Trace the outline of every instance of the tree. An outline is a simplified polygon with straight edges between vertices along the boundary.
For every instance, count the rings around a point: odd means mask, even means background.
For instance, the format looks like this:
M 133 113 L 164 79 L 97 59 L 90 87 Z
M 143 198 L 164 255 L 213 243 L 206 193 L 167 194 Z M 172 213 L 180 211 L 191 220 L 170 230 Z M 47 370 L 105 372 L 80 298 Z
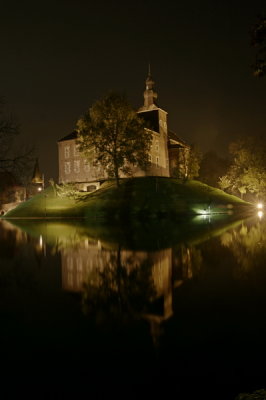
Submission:
M 24 176 L 26 172 L 32 169 L 33 159 L 33 149 L 29 149 L 19 145 L 16 146 L 16 142 L 15 140 L 19 134 L 19 126 L 17 121 L 15 117 L 5 111 L 5 107 L 4 102 L 0 99 L 0 172 L 8 172 L 13 174 L 20 179 Z
M 260 17 L 258 21 L 254 26 L 251 32 L 251 37 L 252 45 L 257 49 L 256 60 L 254 65 L 253 66 L 254 75 L 258 77 L 260 77 L 265 76 L 266 72 L 266 18 L 264 17 Z
M 266 146 L 264 141 L 252 138 L 246 138 L 230 144 L 229 151 L 232 156 L 232 162 L 226 174 L 220 178 L 219 184 L 221 188 L 235 194 L 240 193 L 242 199 L 244 194 L 251 194 L 257 197 L 262 197 L 266 196 Z
M 121 246 L 119 245 L 117 251 L 113 251 L 110 258 L 102 268 L 98 267 L 93 270 L 89 276 L 84 288 L 82 299 L 84 313 L 95 317 L 98 322 L 105 322 L 110 320 L 117 321 L 139 318 L 149 310 L 151 303 L 156 298 L 156 292 L 152 276 L 152 263 L 148 259 L 142 261 L 139 266 L 131 256 L 122 259 Z
M 121 173 L 131 175 L 133 166 L 138 166 L 144 170 L 149 164 L 148 153 L 151 144 L 152 136 L 151 131 L 144 128 L 144 121 L 140 118 L 129 104 L 125 96 L 115 92 L 111 92 L 98 101 L 96 101 L 93 105 L 77 123 L 78 135 L 78 143 L 80 147 L 80 151 L 84 153 L 87 158 L 101 164 L 109 176 L 115 177 L 118 186 Z
M 193 179 L 199 176 L 200 163 L 201 161 L 202 155 L 199 149 L 195 145 L 191 145 L 189 152 L 183 153 L 186 160 L 184 160 L 185 170 L 185 177 L 188 179 Z

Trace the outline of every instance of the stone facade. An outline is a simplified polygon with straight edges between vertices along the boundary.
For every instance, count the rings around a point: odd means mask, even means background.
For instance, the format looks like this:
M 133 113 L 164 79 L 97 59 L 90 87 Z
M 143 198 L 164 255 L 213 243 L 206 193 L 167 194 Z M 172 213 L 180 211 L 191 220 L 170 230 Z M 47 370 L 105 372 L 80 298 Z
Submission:
M 62 139 L 58 143 L 59 174 L 59 183 L 76 183 L 78 189 L 88 191 L 98 188 L 100 182 L 108 178 L 107 174 L 101 166 L 87 160 L 79 151 L 76 142 L 77 137 L 77 133 L 73 131 L 73 133 Z
M 139 116 L 145 120 L 147 128 L 152 132 L 152 143 L 149 154 L 150 164 L 149 168 L 144 171 L 137 167 L 133 168 L 133 176 L 138 177 L 145 176 L 182 177 L 186 176 L 186 169 L 187 157 L 190 147 L 174 133 L 168 130 L 167 116 L 167 112 L 157 106 L 157 94 L 154 89 L 154 82 L 149 71 L 146 81 L 146 87 L 144 93 L 144 105 L 138 111 Z M 76 141 L 78 133 L 74 131 L 58 141 L 59 180 L 59 183 L 75 183 L 79 190 L 91 191 L 98 188 L 102 181 L 106 180 L 108 177 L 102 166 L 94 162 L 90 162 L 80 154 Z

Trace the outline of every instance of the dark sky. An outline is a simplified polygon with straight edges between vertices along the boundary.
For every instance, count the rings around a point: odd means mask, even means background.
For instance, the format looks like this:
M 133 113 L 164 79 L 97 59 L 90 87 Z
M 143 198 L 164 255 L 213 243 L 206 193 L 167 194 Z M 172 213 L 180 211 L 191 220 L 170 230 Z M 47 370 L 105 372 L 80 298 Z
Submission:
M 250 65 L 254 62 L 255 52 L 251 46 L 249 32 L 257 20 L 258 15 L 266 12 L 265 0 L 181 1 L 108 1 L 63 0 L 15 1 L 1 2 L 0 46 L 1 52 L 0 75 L 0 94 L 19 119 L 21 126 L 21 140 L 35 146 L 39 161 L 46 180 L 52 177 L 57 180 L 57 140 L 71 132 L 77 120 L 91 104 L 111 89 L 125 92 L 133 106 L 137 108 L 143 104 L 143 92 L 149 61 L 156 85 L 159 105 L 168 112 L 169 127 L 187 142 L 196 144 L 204 151 L 215 149 L 224 153 L 229 141 L 240 135 L 266 135 L 266 78 L 253 78 Z

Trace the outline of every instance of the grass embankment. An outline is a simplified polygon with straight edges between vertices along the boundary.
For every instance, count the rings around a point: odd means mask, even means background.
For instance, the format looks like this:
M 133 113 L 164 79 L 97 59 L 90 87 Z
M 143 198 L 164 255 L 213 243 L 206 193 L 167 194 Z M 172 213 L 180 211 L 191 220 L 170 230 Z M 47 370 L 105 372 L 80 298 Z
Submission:
M 135 219 L 173 218 L 185 215 L 201 214 L 210 212 L 215 213 L 241 213 L 248 208 L 249 204 L 234 196 L 229 195 L 218 189 L 209 186 L 197 181 L 188 181 L 184 183 L 172 178 L 145 177 L 145 178 L 122 179 L 118 189 L 113 181 L 106 182 L 96 192 L 80 194 L 77 199 L 57 197 L 51 187 L 7 213 L 4 218 L 80 218 L 118 220 Z

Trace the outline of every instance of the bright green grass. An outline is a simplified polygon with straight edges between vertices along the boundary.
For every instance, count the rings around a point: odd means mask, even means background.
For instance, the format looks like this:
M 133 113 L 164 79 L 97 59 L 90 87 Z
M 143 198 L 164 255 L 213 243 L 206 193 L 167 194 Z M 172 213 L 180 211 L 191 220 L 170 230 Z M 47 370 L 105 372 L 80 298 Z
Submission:
M 182 183 L 176 179 L 168 178 L 145 177 L 145 178 L 122 179 L 118 189 L 114 182 L 110 181 L 103 184 L 100 189 L 94 192 L 81 194 L 78 200 L 56 197 L 51 187 L 22 204 L 5 215 L 5 218 L 80 218 L 98 219 L 101 218 L 109 220 L 143 219 L 160 218 L 174 218 L 181 215 L 194 214 L 201 214 L 209 211 L 216 213 L 238 212 L 251 206 L 237 197 L 229 195 L 218 189 L 213 188 L 198 181 L 189 181 Z

